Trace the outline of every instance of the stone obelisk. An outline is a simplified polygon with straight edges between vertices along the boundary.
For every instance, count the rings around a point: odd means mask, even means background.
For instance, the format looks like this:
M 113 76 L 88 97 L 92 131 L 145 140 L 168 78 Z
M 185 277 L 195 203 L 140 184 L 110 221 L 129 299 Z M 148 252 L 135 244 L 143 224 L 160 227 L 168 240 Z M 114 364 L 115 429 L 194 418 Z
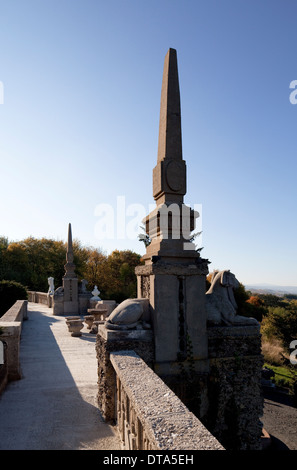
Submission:
M 146 264 L 150 264 L 153 257 L 160 257 L 168 262 L 187 262 L 199 257 L 193 243 L 189 241 L 191 233 L 195 227 L 195 219 L 200 215 L 184 204 L 184 196 L 186 192 L 186 164 L 183 159 L 182 148 L 181 115 L 179 81 L 178 77 L 177 56 L 175 49 L 169 49 L 165 59 L 162 85 L 159 128 L 158 153 L 157 164 L 153 170 L 153 195 L 156 202 L 156 208 L 144 220 L 146 231 L 152 241 L 143 258 Z
M 176 49 L 169 49 L 165 57 L 161 97 L 157 166 L 153 170 L 153 195 L 157 206 L 144 220 L 146 231 L 151 240 L 144 256 L 145 265 L 136 268 L 138 287 L 138 298 L 149 298 L 154 333 L 155 351 L 155 370 L 162 375 L 177 374 L 178 360 L 186 357 L 189 341 L 191 341 L 197 369 L 206 370 L 208 353 L 207 348 L 205 295 L 206 276 L 208 272 L 208 261 L 201 259 L 194 246 L 189 240 L 191 232 L 195 229 L 195 219 L 200 215 L 184 204 L 184 196 L 186 192 L 186 166 L 182 153 L 182 142 L 180 96 Z
M 71 224 L 69 222 L 68 229 L 68 237 L 67 246 L 65 270 L 65 274 L 63 278 L 64 298 L 64 314 L 70 313 L 74 314 L 78 314 L 79 310 L 78 295 L 78 280 L 75 271 L 74 257 L 73 253 Z

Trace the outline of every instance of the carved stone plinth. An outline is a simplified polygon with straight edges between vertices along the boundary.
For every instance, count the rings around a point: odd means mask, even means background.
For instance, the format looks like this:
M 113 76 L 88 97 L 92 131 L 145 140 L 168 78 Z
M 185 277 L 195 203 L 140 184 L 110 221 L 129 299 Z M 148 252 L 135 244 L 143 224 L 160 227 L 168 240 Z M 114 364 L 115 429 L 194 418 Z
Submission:
M 178 374 L 178 362 L 187 356 L 188 342 L 192 344 L 195 367 L 201 371 L 207 371 L 207 359 L 208 355 L 206 327 L 205 290 L 206 274 L 208 270 L 207 265 L 202 262 L 198 264 L 194 262 L 188 265 L 159 262 L 155 264 L 140 266 L 135 269 L 138 285 L 138 298 L 148 298 L 150 303 L 151 321 L 154 333 L 155 349 L 155 369 L 158 374 Z

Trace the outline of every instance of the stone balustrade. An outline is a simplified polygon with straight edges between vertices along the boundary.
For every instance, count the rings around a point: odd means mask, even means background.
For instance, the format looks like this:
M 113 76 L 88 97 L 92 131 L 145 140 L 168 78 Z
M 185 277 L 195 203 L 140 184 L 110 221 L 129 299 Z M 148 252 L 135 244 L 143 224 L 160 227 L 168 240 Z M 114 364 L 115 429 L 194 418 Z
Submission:
M 18 300 L 0 319 L 0 326 L 1 332 L 0 339 L 5 345 L 5 363 L 0 366 L 3 370 L 0 375 L 1 377 L 0 390 L 3 390 L 7 381 L 16 380 L 21 379 L 21 374 L 19 356 L 20 340 L 23 321 L 27 319 L 27 300 Z
M 38 303 L 46 305 L 51 308 L 52 306 L 52 298 L 53 296 L 48 294 L 48 293 L 32 291 L 28 291 L 28 298 L 29 302 Z
M 110 360 L 116 375 L 116 420 L 124 450 L 225 450 L 214 436 L 210 433 L 194 414 L 189 410 L 173 392 L 133 350 L 127 351 L 118 351 L 110 354 Z

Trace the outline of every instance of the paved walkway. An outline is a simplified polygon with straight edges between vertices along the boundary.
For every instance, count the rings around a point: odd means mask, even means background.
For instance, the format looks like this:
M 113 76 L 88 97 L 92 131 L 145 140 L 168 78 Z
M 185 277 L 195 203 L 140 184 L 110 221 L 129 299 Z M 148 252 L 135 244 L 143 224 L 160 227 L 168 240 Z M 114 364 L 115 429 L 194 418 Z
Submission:
M 98 409 L 96 401 L 97 389 L 97 363 L 95 349 L 95 335 L 90 334 L 85 325 L 81 337 L 72 337 L 69 332 L 64 317 L 53 316 L 52 310 L 40 304 L 28 303 L 28 320 L 23 323 L 20 354 L 20 360 L 23 377 L 20 381 L 10 382 L 0 397 L 0 450 L 119 450 L 120 445 L 116 430 L 104 422 Z

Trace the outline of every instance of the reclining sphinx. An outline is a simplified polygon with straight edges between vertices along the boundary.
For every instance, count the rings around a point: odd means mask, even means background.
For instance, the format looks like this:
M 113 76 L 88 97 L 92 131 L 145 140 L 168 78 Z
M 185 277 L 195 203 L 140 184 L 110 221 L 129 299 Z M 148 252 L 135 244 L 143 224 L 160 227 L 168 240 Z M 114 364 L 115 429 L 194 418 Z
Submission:
M 230 326 L 231 325 L 258 325 L 259 323 L 256 319 L 243 316 L 237 315 L 237 311 L 238 307 L 236 303 L 233 290 L 239 287 L 239 282 L 236 278 L 235 275 L 228 270 L 224 270 L 222 271 L 214 271 L 211 282 L 211 285 L 209 289 L 206 293 L 206 300 L 207 320 L 209 324 L 218 325 L 222 324 Z
M 106 328 L 112 330 L 119 330 L 142 329 L 150 329 L 151 327 L 149 323 L 149 303 L 148 299 L 126 299 L 115 308 L 106 320 L 105 325 Z

